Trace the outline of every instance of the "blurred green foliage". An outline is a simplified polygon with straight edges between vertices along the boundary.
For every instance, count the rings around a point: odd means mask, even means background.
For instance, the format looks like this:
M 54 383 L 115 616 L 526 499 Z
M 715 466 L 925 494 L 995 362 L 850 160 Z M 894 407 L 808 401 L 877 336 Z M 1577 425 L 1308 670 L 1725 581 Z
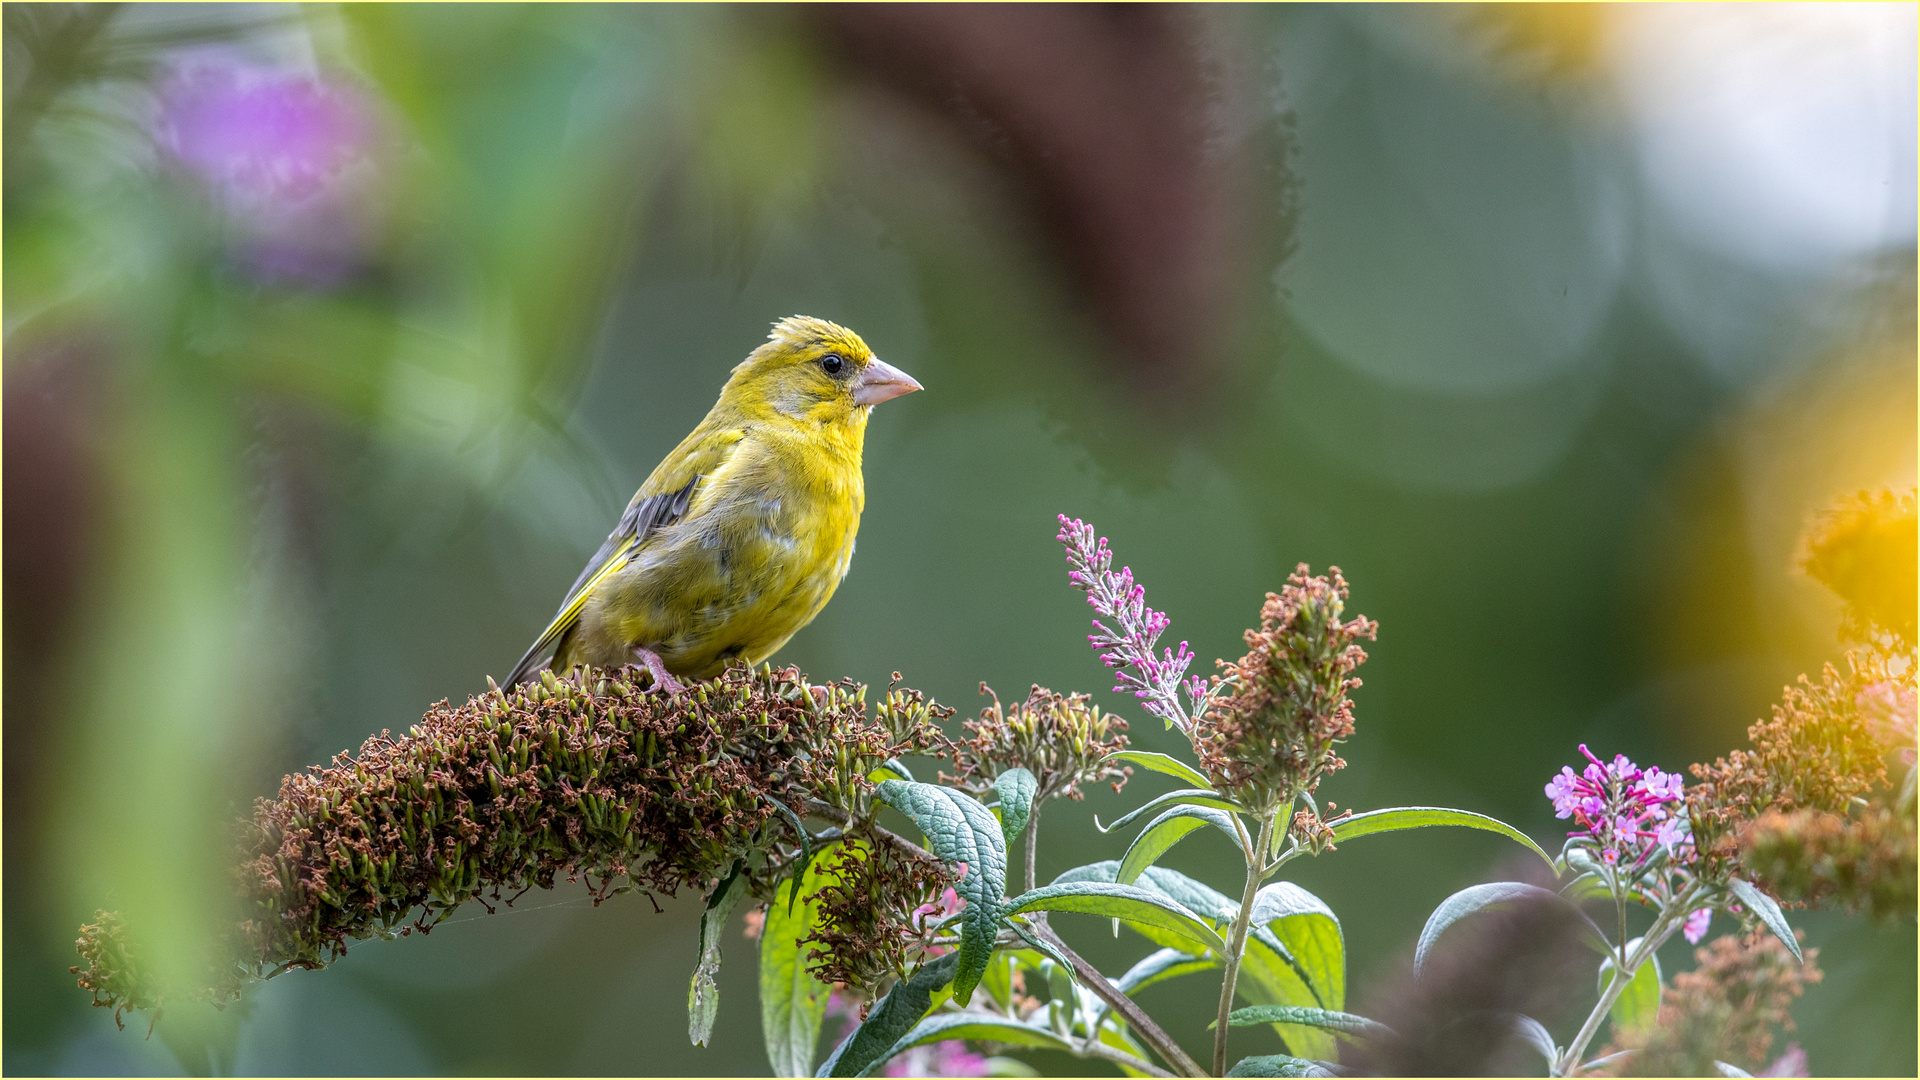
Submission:
M 802 312 L 845 322 L 929 389 L 877 412 L 867 440 L 868 503 L 859 559 L 835 600 L 780 656 L 817 676 L 906 680 L 967 711 L 977 683 L 1106 691 L 1052 535 L 1056 511 L 1097 520 L 1202 656 L 1237 656 L 1240 631 L 1297 561 L 1339 565 L 1354 584 L 1352 608 L 1382 622 L 1343 771 L 1325 789 L 1340 805 L 1457 804 L 1556 835 L 1540 786 L 1581 741 L 1673 769 L 1724 751 L 1790 677 L 1830 654 L 1837 609 L 1790 580 L 1786 555 L 1801 520 L 1843 489 L 1913 480 L 1912 239 L 1838 263 L 1762 267 L 1713 250 L 1648 194 L 1626 133 L 1582 71 L 1516 79 L 1472 28 L 1392 9 L 1242 8 L 1193 14 L 1221 167 L 1238 177 L 1216 349 L 1162 358 L 1179 377 L 1145 380 L 1018 164 L 1004 150 L 1016 110 L 928 104 L 809 9 L 533 5 L 183 6 L 8 5 L 5 10 L 6 769 L 5 1068 L 22 1073 L 177 1072 L 180 1063 L 140 1029 L 119 1032 L 71 986 L 73 930 L 99 906 L 119 906 L 177 964 L 219 910 L 225 822 L 283 775 L 477 690 L 512 664 L 636 485 L 707 409 L 725 374 L 779 316 Z M 492 918 L 461 916 L 426 939 L 371 943 L 322 975 L 285 975 L 226 1017 L 170 1015 L 160 1034 L 241 1071 L 288 1073 L 761 1072 L 752 964 L 728 963 L 712 1048 L 688 1048 L 678 992 L 694 959 L 698 898 L 603 904 L 565 887 Z M 195 63 L 334 86 L 359 121 L 352 156 L 287 224 L 160 135 Z M 1830 975 L 1795 1008 L 1815 1072 L 1895 1075 L 1915 1071 L 1914 931 L 1822 914 L 1803 921 Z M 1395 976 L 1434 901 L 1495 871 L 1502 840 L 1421 833 L 1334 855 L 1352 865 L 1299 873 L 1346 921 L 1356 989 Z M 1041 878 L 1124 843 L 1062 814 L 1049 821 Z M 1143 1003 L 1196 1046 L 1209 1004 L 1150 989 Z M 1194 842 L 1174 864 L 1217 878 L 1234 857 Z M 1091 960 L 1112 969 L 1124 946 L 1065 920 Z M 1141 746 L 1171 750 L 1171 739 L 1136 723 Z

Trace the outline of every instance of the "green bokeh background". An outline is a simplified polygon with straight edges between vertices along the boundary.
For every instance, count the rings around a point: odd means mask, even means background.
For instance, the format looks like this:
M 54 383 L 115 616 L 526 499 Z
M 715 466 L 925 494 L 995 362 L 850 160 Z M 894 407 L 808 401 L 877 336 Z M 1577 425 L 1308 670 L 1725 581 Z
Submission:
M 71 984 L 75 927 L 103 905 L 187 928 L 217 882 L 220 822 L 279 778 L 504 675 L 647 472 L 705 412 L 726 373 L 779 316 L 800 312 L 842 321 L 928 388 L 875 411 L 866 448 L 867 507 L 853 571 L 825 612 L 778 656 L 818 677 L 904 680 L 969 713 L 979 684 L 1089 690 L 1133 720 L 1138 746 L 1180 749 L 1107 690 L 1054 537 L 1056 512 L 1094 521 L 1201 657 L 1238 655 L 1240 632 L 1296 563 L 1343 568 L 1356 610 L 1380 620 L 1344 770 L 1323 789 L 1342 806 L 1448 804 L 1501 816 L 1551 846 L 1560 829 L 1540 787 L 1583 743 L 1672 769 L 1728 751 L 1792 676 L 1837 656 L 1838 606 L 1790 571 L 1793 536 L 1809 514 L 1846 489 L 1914 482 L 1913 236 L 1819 264 L 1763 265 L 1713 249 L 1648 190 L 1621 110 L 1592 69 L 1583 26 L 1504 35 L 1464 14 L 1384 8 L 1236 8 L 1193 15 L 1223 77 L 1247 188 L 1219 352 L 1167 359 L 1177 377 L 1141 377 L 996 158 L 936 111 L 848 61 L 808 10 L 568 6 L 130 7 L 72 49 L 55 29 L 94 10 L 7 7 L 6 286 L 7 447 L 5 1069 L 13 1073 L 175 1073 L 181 1065 L 139 1017 L 121 1032 Z M 362 944 L 333 968 L 265 983 L 238 1028 L 238 1071 L 277 1074 L 763 1073 L 750 942 L 730 936 L 713 1046 L 683 1037 L 699 899 L 622 896 L 597 908 L 565 886 L 496 916 L 466 911 L 425 938 Z M 322 71 L 360 86 L 386 118 L 359 269 L 342 281 L 264 284 L 235 270 L 208 200 L 146 145 L 140 118 L 181 47 Z M 1401 969 L 1427 911 L 1450 892 L 1510 870 L 1513 848 L 1491 835 L 1418 833 L 1376 839 L 1301 866 L 1297 878 L 1342 916 L 1356 1000 Z M 1912 1075 L 1916 1068 L 1915 930 L 1816 912 L 1798 916 L 1828 975 L 1794 1009 L 1815 1074 Z M 1124 849 L 1096 830 L 1157 782 L 1047 813 L 1041 876 Z M 1176 1036 L 1199 1046 L 1212 996 L 1173 982 L 1142 996 Z M 1110 971 L 1147 951 L 1088 918 L 1063 930 Z M 1194 839 L 1167 861 L 1216 884 L 1237 882 L 1233 853 Z M 1039 1055 L 1044 1071 L 1103 1072 L 1089 1063 Z

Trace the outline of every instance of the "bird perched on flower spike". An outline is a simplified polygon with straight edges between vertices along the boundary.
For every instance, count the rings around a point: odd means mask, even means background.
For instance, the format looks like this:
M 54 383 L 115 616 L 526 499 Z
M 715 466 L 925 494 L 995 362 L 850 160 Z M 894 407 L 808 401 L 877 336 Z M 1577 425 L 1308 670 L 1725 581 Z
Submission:
M 822 610 L 849 568 L 864 498 L 862 451 L 866 422 L 873 405 L 922 388 L 911 376 L 878 359 L 856 333 L 823 319 L 796 316 L 778 321 L 768 339 L 735 368 L 710 413 L 650 475 L 570 590 L 555 616 L 508 676 L 508 688 L 528 679 L 545 662 L 559 672 L 581 665 L 616 667 L 638 661 L 651 673 L 656 686 L 678 693 L 681 678 L 709 679 L 735 659 L 754 665 L 773 653 Z

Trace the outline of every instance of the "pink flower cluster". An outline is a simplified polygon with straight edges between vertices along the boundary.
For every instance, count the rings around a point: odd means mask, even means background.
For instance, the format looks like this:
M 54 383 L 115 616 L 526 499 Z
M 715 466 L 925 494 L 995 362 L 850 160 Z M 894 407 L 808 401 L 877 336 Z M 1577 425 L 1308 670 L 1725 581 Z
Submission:
M 1857 695 L 1856 701 L 1873 735 L 1882 743 L 1898 748 L 1901 760 L 1906 764 L 1913 765 L 1916 759 L 1916 692 L 1893 681 L 1882 681 L 1868 686 Z
M 1087 593 L 1088 603 L 1100 615 L 1115 622 L 1117 630 L 1096 618 L 1092 624 L 1097 633 L 1088 636 L 1091 645 L 1108 668 L 1116 672 L 1115 692 L 1132 693 L 1149 713 L 1186 732 L 1193 726 L 1188 713 L 1180 704 L 1178 691 L 1194 657 L 1186 642 L 1155 655 L 1157 640 L 1171 622 L 1165 614 L 1144 605 L 1144 587 L 1135 583 L 1129 567 L 1114 574 L 1109 542 L 1084 521 L 1059 515 L 1061 529 L 1057 538 L 1067 549 L 1070 582 Z M 1207 691 L 1207 680 L 1197 676 L 1185 681 L 1187 693 L 1197 708 Z
M 1690 858 L 1693 852 L 1687 819 L 1678 811 L 1684 799 L 1681 775 L 1652 768 L 1642 770 L 1622 754 L 1609 763 L 1603 763 L 1582 743 L 1579 750 L 1591 762 L 1578 776 L 1567 766 L 1544 787 L 1560 819 L 1573 818 L 1579 827 L 1568 835 L 1590 837 L 1596 842 L 1601 859 L 1609 865 L 1642 866 L 1662 848 L 1679 862 Z

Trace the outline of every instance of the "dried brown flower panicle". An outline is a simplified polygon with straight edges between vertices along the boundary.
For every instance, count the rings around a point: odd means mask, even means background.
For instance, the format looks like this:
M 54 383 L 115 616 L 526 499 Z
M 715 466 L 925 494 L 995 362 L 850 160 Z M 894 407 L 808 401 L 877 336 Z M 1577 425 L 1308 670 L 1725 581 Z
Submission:
M 1774 1039 L 1773 1028 L 1794 1029 L 1787 1009 L 1806 985 L 1819 982 L 1823 976 L 1815 962 L 1819 949 L 1805 948 L 1805 964 L 1798 962 L 1779 940 L 1763 930 L 1750 934 L 1721 936 L 1695 952 L 1698 968 L 1675 976 L 1652 1025 L 1620 1033 L 1602 1056 L 1623 1050 L 1639 1051 L 1620 1061 L 1621 1075 L 1656 1076 L 1718 1076 L 1717 1060 L 1754 1070 L 1762 1067 Z
M 1817 684 L 1805 677 L 1785 691 L 1771 718 L 1748 729 L 1753 748 L 1692 769 L 1701 782 L 1688 790 L 1692 827 L 1707 873 L 1721 875 L 1739 870 L 1789 902 L 1814 903 L 1829 896 L 1882 917 L 1912 914 L 1915 909 L 1914 865 L 1915 655 L 1915 497 L 1882 491 L 1855 493 L 1820 518 L 1804 542 L 1801 566 L 1833 590 L 1847 603 L 1841 636 L 1856 645 L 1844 656 L 1845 672 L 1826 664 Z
M 740 860 L 752 894 L 765 899 L 789 868 L 796 840 L 788 814 L 805 815 L 814 799 L 839 808 L 851 818 L 870 817 L 867 775 L 893 756 L 943 750 L 947 742 L 932 720 L 947 712 L 915 692 L 895 689 L 870 710 L 856 684 L 810 685 L 797 669 L 735 668 L 675 699 L 643 690 L 619 672 L 591 671 L 481 695 L 456 708 L 442 701 L 404 736 L 370 738 L 357 754 L 286 778 L 276 799 L 261 799 L 241 832 L 235 898 L 245 912 L 206 987 L 161 987 L 148 981 L 117 917 L 107 913 L 82 931 L 80 985 L 116 1011 L 159 1008 L 173 995 L 228 1002 L 249 982 L 293 968 L 321 968 L 344 953 L 350 941 L 427 929 L 468 900 L 507 902 L 529 888 L 584 879 L 596 901 L 633 888 L 672 896 L 683 885 L 704 889 Z
M 1886 781 L 1883 746 L 1874 738 L 1856 704 L 1858 693 L 1876 674 L 1861 670 L 1858 658 L 1850 653 L 1845 675 L 1826 664 L 1818 684 L 1802 676 L 1797 685 L 1786 688 L 1770 719 L 1757 722 L 1748 728 L 1752 751 L 1737 750 L 1711 764 L 1695 764 L 1690 769 L 1699 782 L 1688 789 L 1688 810 L 1697 847 L 1712 872 L 1722 871 L 1738 854 L 1740 831 L 1766 811 L 1808 809 L 1844 814 L 1851 799 Z
M 818 918 L 805 943 L 811 945 L 809 970 L 823 982 L 842 984 L 871 1001 L 881 980 L 906 975 L 911 955 L 928 947 L 937 921 L 962 905 L 950 887 L 956 877 L 936 861 L 904 857 L 888 845 L 849 841 L 836 845 L 821 874 L 826 882 L 816 895 Z
M 1849 911 L 1865 911 L 1883 921 L 1912 918 L 1916 910 L 1916 835 L 1912 820 L 1883 804 L 1874 804 L 1852 818 L 1809 808 L 1788 813 L 1768 811 L 1742 834 L 1741 861 L 1782 900 L 1813 905 L 1830 899 Z
M 1026 701 L 1006 708 L 984 681 L 979 690 L 993 700 L 977 719 L 962 722 L 969 737 L 955 743 L 951 755 L 958 775 L 941 774 L 941 780 L 977 794 L 990 790 L 994 779 L 1009 768 L 1025 768 L 1034 774 L 1036 785 L 1035 803 L 1061 796 L 1081 800 L 1080 786 L 1107 781 L 1118 794 L 1132 772 L 1130 767 L 1105 763 L 1105 759 L 1128 746 L 1126 721 L 1093 705 L 1086 694 L 1063 695 L 1034 684 Z
M 1363 617 L 1341 621 L 1349 589 L 1337 566 L 1322 576 L 1311 575 L 1303 562 L 1279 593 L 1268 593 L 1258 629 L 1244 632 L 1249 652 L 1237 662 L 1220 662 L 1230 694 L 1215 697 L 1192 733 L 1196 754 L 1215 781 L 1253 811 L 1266 812 L 1314 790 L 1322 776 L 1346 764 L 1332 749 L 1354 731 L 1350 692 L 1362 683 L 1353 673 L 1367 656 L 1358 639 L 1374 639 L 1378 624 Z

